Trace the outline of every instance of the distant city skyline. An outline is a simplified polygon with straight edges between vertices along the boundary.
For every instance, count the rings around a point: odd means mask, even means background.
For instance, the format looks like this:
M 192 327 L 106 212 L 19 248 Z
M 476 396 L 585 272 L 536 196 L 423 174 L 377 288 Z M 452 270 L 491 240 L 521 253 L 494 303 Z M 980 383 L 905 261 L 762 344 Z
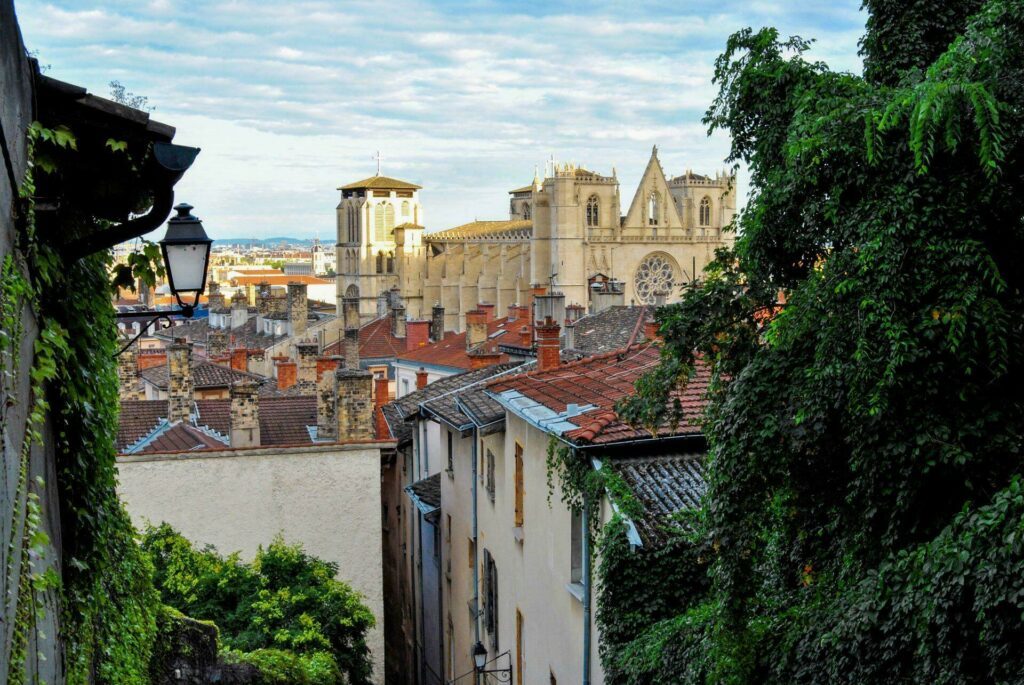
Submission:
M 712 174 L 724 168 L 728 142 L 720 134 L 708 138 L 700 119 L 714 96 L 713 65 L 729 34 L 743 27 L 776 26 L 781 34 L 818 39 L 809 55 L 837 69 L 860 71 L 857 43 L 866 21 L 858 0 L 831 2 L 719 2 L 618 4 L 550 2 L 511 9 L 501 3 L 391 3 L 310 1 L 270 4 L 244 0 L 214 2 L 171 0 L 54 3 L 24 0 L 15 2 L 25 41 L 51 75 L 107 97 L 111 79 L 148 98 L 155 119 L 177 126 L 176 142 L 204 149 L 177 188 L 177 198 L 192 203 L 213 238 L 230 239 L 287 236 L 334 240 L 337 187 L 375 174 L 379 149 L 382 173 L 420 184 L 427 230 L 439 230 L 478 219 L 506 218 L 509 190 L 526 184 L 551 159 L 575 162 L 606 174 L 616 168 L 625 196 L 636 186 L 654 144 L 669 175 L 689 170 Z M 746 197 L 746 178 L 740 171 L 740 199 Z

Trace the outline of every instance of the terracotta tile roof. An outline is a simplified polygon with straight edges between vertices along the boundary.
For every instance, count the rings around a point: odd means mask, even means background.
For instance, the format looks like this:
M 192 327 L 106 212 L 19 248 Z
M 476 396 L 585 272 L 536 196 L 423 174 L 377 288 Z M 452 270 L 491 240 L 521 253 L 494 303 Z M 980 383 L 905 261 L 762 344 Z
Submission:
M 188 451 L 204 449 L 221 449 L 225 447 L 226 443 L 188 424 L 178 422 L 162 431 L 137 453 L 151 453 Z
M 392 359 L 405 352 L 406 340 L 392 335 L 390 316 L 383 316 L 361 326 L 359 331 L 360 359 Z M 323 355 L 343 355 L 343 343 L 339 340 L 324 347 Z
M 643 326 L 649 310 L 642 306 L 613 306 L 601 312 L 580 318 L 574 325 L 574 342 L 570 351 L 586 356 L 622 349 L 632 343 L 639 343 L 645 341 Z
M 249 274 L 235 277 L 230 279 L 230 283 L 235 286 L 248 285 L 259 285 L 265 283 L 271 285 L 287 285 L 290 283 L 303 283 L 309 285 L 332 285 L 335 281 L 320 278 L 315 276 L 302 274 L 288 275 L 281 274 L 275 275 L 247 275 Z
M 362 180 L 339 187 L 338 190 L 384 189 L 407 190 L 416 190 L 421 189 L 421 186 L 389 177 L 377 175 Z
M 167 414 L 167 400 L 122 400 L 120 406 L 119 422 L 116 446 L 120 453 L 128 446 L 149 435 Z
M 447 334 L 443 340 L 397 356 L 398 361 L 413 364 L 426 364 L 466 370 L 471 369 L 471 358 L 466 349 L 466 332 Z M 520 338 L 518 330 L 523 326 L 522 320 L 510 321 L 505 317 L 488 322 L 487 340 L 473 351 L 497 352 L 499 345 L 506 343 L 515 344 Z M 496 361 L 501 364 L 508 361 L 508 355 L 502 354 Z
M 488 385 L 488 392 L 512 410 L 527 417 L 535 409 L 539 418 L 543 418 L 547 428 L 575 443 L 603 444 L 654 437 L 646 428 L 634 428 L 622 421 L 615 412 L 615 404 L 624 397 L 634 394 L 634 382 L 657 365 L 660 357 L 660 347 L 643 343 L 623 350 L 590 357 L 544 372 L 536 371 L 497 380 Z M 683 410 L 682 420 L 675 427 L 667 422 L 656 428 L 657 437 L 663 437 L 702 434 L 700 424 L 706 404 L 706 394 L 710 376 L 709 367 L 698 363 L 694 376 L 679 390 L 673 393 L 673 401 L 678 400 Z M 515 410 L 509 402 L 514 399 Z
M 642 515 L 632 519 L 644 546 L 657 546 L 665 542 L 674 515 L 684 511 L 698 508 L 707 488 L 704 476 L 703 455 L 694 453 L 671 453 L 631 458 L 618 458 L 609 460 L 609 466 L 620 476 L 642 507 Z
M 196 389 L 205 388 L 228 387 L 235 381 L 244 380 L 255 380 L 263 384 L 267 379 L 260 375 L 238 371 L 229 367 L 202 360 L 195 360 L 192 367 L 192 376 L 193 384 Z M 145 369 L 139 372 L 140 377 L 161 390 L 167 390 L 169 383 L 169 370 L 167 364 L 163 364 Z
M 134 453 L 162 452 L 195 449 L 201 440 L 205 440 L 203 448 L 225 448 L 228 442 L 230 414 L 230 399 L 198 400 L 194 403 L 192 422 L 181 429 L 166 425 L 167 400 L 122 400 L 117 441 L 118 452 L 123 453 L 147 437 L 153 438 L 146 444 L 136 449 Z M 308 427 L 316 425 L 316 397 L 307 395 L 286 397 L 259 397 L 261 446 L 277 446 L 313 444 Z M 180 446 L 192 439 L 193 445 L 185 447 Z M 169 438 L 163 437 L 173 430 Z
M 531 220 L 500 220 L 498 221 L 475 221 L 445 230 L 431 233 L 426 233 L 423 237 L 425 241 L 438 241 L 491 238 L 496 239 L 528 240 L 532 234 L 533 224 Z

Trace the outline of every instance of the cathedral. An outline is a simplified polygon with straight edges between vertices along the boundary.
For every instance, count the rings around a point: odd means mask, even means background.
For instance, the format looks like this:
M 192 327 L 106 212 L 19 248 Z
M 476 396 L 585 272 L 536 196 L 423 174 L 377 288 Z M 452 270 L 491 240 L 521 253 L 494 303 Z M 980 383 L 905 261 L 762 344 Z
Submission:
M 669 178 L 663 170 L 655 147 L 639 184 L 623 214 L 619 184 L 614 168 L 610 177 L 570 164 L 551 164 L 542 180 L 535 174 L 532 184 L 511 191 L 508 220 L 476 221 L 445 230 L 426 232 L 418 185 L 380 175 L 343 186 L 337 210 L 337 291 L 339 312 L 344 298 L 359 298 L 361 317 L 372 320 L 386 311 L 389 292 L 397 291 L 409 317 L 428 320 L 435 304 L 444 306 L 446 330 L 464 330 L 466 312 L 488 302 L 503 312 L 512 303 L 527 303 L 534 288 L 541 287 L 565 294 L 565 303 L 590 307 L 593 292 L 611 287 L 622 291 L 625 303 L 650 304 L 662 298 L 669 303 L 679 298 L 680 286 L 698 276 L 718 248 L 732 243 L 732 233 L 722 233 L 735 214 L 735 177 L 722 172 L 711 177 L 689 172 Z

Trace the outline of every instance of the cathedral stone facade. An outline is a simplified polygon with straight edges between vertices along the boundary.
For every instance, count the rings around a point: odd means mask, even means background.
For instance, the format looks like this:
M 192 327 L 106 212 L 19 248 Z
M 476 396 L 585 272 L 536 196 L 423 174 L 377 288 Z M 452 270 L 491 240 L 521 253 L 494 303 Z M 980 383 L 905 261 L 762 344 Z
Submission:
M 417 185 L 378 175 L 340 188 L 342 196 L 337 209 L 338 241 L 338 298 L 359 297 L 361 315 L 367 319 L 384 314 L 397 292 L 410 318 L 429 319 L 436 304 L 444 307 L 446 330 L 463 330 L 466 313 L 487 302 L 503 312 L 511 303 L 526 304 L 536 287 L 564 293 L 566 303 L 591 307 L 591 295 L 610 281 L 620 283 L 625 303 L 653 303 L 663 296 L 668 303 L 678 299 L 681 285 L 698 276 L 718 248 L 732 243 L 732 234 L 723 232 L 735 214 L 735 177 L 721 172 L 712 177 L 689 172 L 670 178 L 665 175 L 655 148 L 626 212 L 622 211 L 619 183 L 614 169 L 609 177 L 571 164 L 552 165 L 543 181 L 536 176 L 529 186 L 510 191 L 509 220 L 473 222 L 442 231 L 425 232 Z

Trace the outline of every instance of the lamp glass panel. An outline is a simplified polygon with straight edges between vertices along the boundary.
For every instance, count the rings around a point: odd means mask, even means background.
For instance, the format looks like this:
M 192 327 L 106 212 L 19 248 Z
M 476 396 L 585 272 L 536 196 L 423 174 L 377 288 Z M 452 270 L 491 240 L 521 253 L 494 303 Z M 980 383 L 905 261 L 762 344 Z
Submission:
M 203 244 L 181 244 L 179 245 L 166 245 L 167 265 L 175 291 L 180 292 L 197 291 L 202 288 L 204 281 L 204 274 L 207 262 L 207 253 L 210 246 Z

